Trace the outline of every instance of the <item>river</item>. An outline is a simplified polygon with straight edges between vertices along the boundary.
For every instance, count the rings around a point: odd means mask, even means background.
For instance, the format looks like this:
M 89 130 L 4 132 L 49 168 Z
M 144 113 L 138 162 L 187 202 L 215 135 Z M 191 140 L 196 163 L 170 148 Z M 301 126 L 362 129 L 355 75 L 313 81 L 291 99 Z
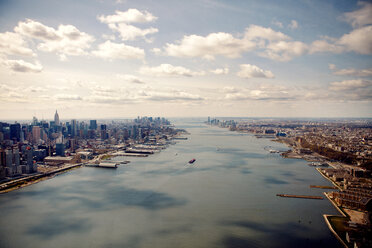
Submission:
M 283 150 L 288 149 L 284 145 L 265 139 L 258 139 L 250 134 L 243 134 L 205 125 L 198 119 L 176 120 L 176 127 L 184 128 L 190 133 L 187 140 L 181 140 L 161 152 L 145 158 L 129 158 L 119 157 L 115 159 L 130 160 L 129 164 L 119 165 L 118 169 L 80 168 L 30 186 L 0 196 L 0 247 L 131 247 L 135 248 L 158 247 L 235 247 L 341 247 L 324 222 L 322 214 L 339 214 L 328 200 L 314 200 L 276 197 L 276 193 L 280 193 L 322 196 L 323 189 L 311 189 L 308 185 L 332 185 L 313 168 L 309 167 L 304 160 L 282 158 L 279 154 L 273 154 L 264 149 L 268 146 Z M 197 159 L 193 165 L 189 165 L 188 161 L 193 158 Z

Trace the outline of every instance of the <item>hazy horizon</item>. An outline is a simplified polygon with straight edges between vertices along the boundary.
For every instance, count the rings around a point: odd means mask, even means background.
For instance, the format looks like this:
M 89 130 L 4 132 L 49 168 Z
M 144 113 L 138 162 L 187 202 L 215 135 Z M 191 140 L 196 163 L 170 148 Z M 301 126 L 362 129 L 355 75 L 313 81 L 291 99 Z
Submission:
M 0 1 L 0 120 L 27 120 L 35 116 L 39 119 L 52 119 L 57 108 L 61 119 L 110 119 L 143 116 L 159 116 L 171 118 L 212 116 L 298 118 L 372 118 L 372 3 L 365 1 L 264 1 L 225 1 L 211 0 L 175 1 L 167 0 L 157 1 L 143 0 L 134 2 L 122 0 L 69 1 L 23 0 L 10 1 Z

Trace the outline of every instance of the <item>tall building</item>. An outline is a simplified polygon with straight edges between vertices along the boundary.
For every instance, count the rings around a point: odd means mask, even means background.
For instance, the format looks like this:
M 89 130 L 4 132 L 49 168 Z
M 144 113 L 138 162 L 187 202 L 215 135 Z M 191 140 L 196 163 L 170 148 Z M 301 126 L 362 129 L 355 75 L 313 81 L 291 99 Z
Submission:
M 94 130 L 98 129 L 97 128 L 97 120 L 90 120 L 90 124 L 89 129 Z
M 10 127 L 10 139 L 15 140 L 18 142 L 20 141 L 21 131 L 21 125 L 18 123 L 14 123 L 16 124 L 11 124 Z
M 65 154 L 65 147 L 63 143 L 57 143 L 56 146 L 56 155 L 59 156 L 63 156 L 64 158 Z
M 77 122 L 74 118 L 72 121 L 71 119 L 71 136 L 74 137 L 78 135 L 77 127 L 78 125 L 77 126 Z
M 101 139 L 104 140 L 108 138 L 107 130 L 107 126 L 104 124 L 103 124 L 99 127 L 101 127 Z
M 19 166 L 20 164 L 20 158 L 19 149 L 17 148 L 13 148 L 13 162 L 15 166 Z
M 38 126 L 33 126 L 32 128 L 32 132 L 33 142 L 36 143 L 40 140 L 40 138 L 41 128 Z
M 60 126 L 60 122 L 58 112 L 57 114 L 57 110 L 56 110 L 54 118 L 54 123 L 56 126 Z
M 33 167 L 33 153 L 32 148 L 28 146 L 26 149 L 25 153 L 26 153 L 27 164 L 26 167 L 26 173 L 30 173 L 34 172 Z

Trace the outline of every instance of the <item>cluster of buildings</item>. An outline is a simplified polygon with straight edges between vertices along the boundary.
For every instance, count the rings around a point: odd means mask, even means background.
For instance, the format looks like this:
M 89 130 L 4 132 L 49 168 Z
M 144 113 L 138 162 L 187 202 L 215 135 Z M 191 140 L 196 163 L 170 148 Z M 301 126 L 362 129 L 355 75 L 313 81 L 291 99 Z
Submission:
M 309 147 L 314 146 L 329 152 L 333 151 L 337 154 L 350 156 L 343 159 L 354 165 L 361 165 L 372 162 L 372 122 L 369 120 L 357 120 L 333 121 L 320 120 L 316 121 L 310 120 L 306 121 L 298 120 L 260 119 L 242 120 L 238 122 L 233 120 L 223 121 L 208 118 L 208 123 L 212 125 L 216 125 L 238 131 L 245 132 L 250 132 L 259 135 L 268 135 L 280 137 L 285 137 L 284 141 L 296 149 L 305 151 L 309 148 L 302 147 L 302 143 L 307 143 Z M 333 160 L 337 160 L 332 157 Z
M 168 120 L 158 117 L 139 117 L 133 120 L 103 120 L 98 123 L 97 120 L 87 120 L 81 121 L 74 119 L 70 121 L 61 122 L 57 110 L 52 121 L 38 120 L 35 116 L 30 123 L 12 123 L 0 122 L 0 180 L 12 178 L 26 174 L 30 174 L 38 172 L 47 172 L 51 166 L 57 166 L 65 164 L 78 163 L 82 160 L 92 159 L 95 155 L 104 153 L 110 150 L 125 149 L 136 144 L 150 143 L 155 144 L 158 140 L 166 138 L 175 134 L 179 131 L 173 128 Z
M 327 121 L 323 120 L 297 120 L 261 119 L 239 120 L 239 122 L 232 120 L 220 120 L 208 118 L 207 124 L 228 128 L 233 131 L 248 132 L 255 134 L 258 137 L 277 137 L 277 140 L 287 144 L 293 148 L 293 152 L 303 158 L 319 159 L 333 165 L 333 168 L 317 168 L 320 173 L 335 184 L 341 190 L 326 193 L 327 197 L 339 208 L 348 213 L 344 215 L 344 220 L 343 231 L 338 233 L 347 247 L 371 247 L 372 243 L 372 178 L 371 174 L 372 166 L 372 122 L 369 120 L 353 120 L 337 121 L 331 120 Z M 358 220 L 356 223 L 354 216 L 359 216 Z

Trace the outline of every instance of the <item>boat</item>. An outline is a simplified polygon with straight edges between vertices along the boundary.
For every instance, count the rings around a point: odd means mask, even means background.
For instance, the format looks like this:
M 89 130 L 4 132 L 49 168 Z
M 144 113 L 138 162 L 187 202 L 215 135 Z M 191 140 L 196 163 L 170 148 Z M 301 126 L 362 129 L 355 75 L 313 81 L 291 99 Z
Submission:
M 190 160 L 189 163 L 190 164 L 192 164 L 197 160 L 194 158 Z

